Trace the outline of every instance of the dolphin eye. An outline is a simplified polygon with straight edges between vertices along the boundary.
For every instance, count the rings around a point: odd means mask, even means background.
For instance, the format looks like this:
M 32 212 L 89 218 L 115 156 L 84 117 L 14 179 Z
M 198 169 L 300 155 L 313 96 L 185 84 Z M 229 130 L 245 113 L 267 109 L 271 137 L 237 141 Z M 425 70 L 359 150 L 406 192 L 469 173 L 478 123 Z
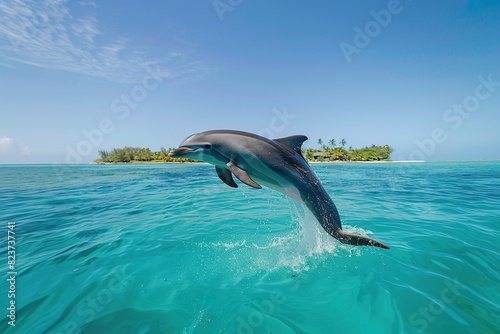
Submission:
M 211 145 L 210 144 L 206 144 L 202 146 L 206 149 L 210 149 L 211 147 Z

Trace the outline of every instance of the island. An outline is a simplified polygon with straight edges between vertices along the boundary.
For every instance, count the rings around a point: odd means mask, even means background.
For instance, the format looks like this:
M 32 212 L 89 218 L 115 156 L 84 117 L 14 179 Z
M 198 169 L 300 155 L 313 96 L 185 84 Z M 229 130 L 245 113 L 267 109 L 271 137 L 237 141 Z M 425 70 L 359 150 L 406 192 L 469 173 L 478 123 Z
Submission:
M 388 145 L 373 145 L 360 148 L 356 148 L 350 147 L 346 149 L 347 142 L 343 137 L 339 142 L 340 145 L 336 145 L 335 139 L 331 139 L 325 144 L 321 138 L 318 141 L 319 149 L 314 149 L 310 148 L 303 150 L 303 154 L 307 161 L 323 162 L 327 161 L 342 162 L 340 161 L 353 162 L 376 161 L 390 161 L 390 156 L 394 149 Z
M 390 161 L 390 155 L 394 150 L 388 145 L 373 145 L 360 148 L 345 147 L 347 143 L 343 137 L 339 142 L 340 145 L 336 145 L 335 139 L 331 139 L 325 144 L 321 138 L 317 140 L 319 148 L 316 149 L 312 148 L 303 149 L 302 154 L 308 162 L 356 162 L 379 161 Z M 174 158 L 169 156 L 169 152 L 173 150 L 172 148 L 167 149 L 163 147 L 158 151 L 153 151 L 148 148 L 131 147 L 127 146 L 122 148 L 115 148 L 111 150 L 98 150 L 100 157 L 93 162 L 97 164 L 143 163 L 195 163 L 195 160 L 184 158 Z
M 167 149 L 161 147 L 160 151 L 153 152 L 148 148 L 131 147 L 127 146 L 122 148 L 114 148 L 110 151 L 104 150 L 99 150 L 98 152 L 101 157 L 93 161 L 94 164 L 109 164 L 132 163 L 192 163 L 198 161 L 186 158 L 174 158 L 169 156 L 169 152 L 173 150 L 173 148 Z

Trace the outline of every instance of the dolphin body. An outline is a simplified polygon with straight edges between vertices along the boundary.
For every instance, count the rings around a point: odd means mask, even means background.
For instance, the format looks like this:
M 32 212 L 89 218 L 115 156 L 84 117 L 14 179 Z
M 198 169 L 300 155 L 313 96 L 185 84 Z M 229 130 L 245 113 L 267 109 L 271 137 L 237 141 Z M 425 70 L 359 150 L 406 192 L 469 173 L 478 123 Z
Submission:
M 236 176 L 240 181 L 251 187 L 260 189 L 263 185 L 280 192 L 306 205 L 327 232 L 342 243 L 360 246 L 365 245 L 390 249 L 384 244 L 374 239 L 349 233 L 343 231 L 339 215 L 336 206 L 302 155 L 301 146 L 308 137 L 301 135 L 291 136 L 272 140 L 253 134 L 244 132 L 227 130 L 214 130 L 191 135 L 182 142 L 177 149 L 171 152 L 170 156 L 178 158 L 189 158 L 213 164 L 220 179 L 230 187 L 238 187 L 232 176 Z

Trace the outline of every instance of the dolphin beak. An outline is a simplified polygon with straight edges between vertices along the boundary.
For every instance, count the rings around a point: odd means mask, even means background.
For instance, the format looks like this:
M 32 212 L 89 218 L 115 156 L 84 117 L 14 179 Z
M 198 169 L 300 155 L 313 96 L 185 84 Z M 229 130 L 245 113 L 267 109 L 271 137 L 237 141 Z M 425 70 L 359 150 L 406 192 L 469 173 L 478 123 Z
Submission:
M 169 156 L 174 157 L 181 157 L 181 156 L 195 151 L 195 150 L 189 147 L 182 147 L 182 146 L 174 150 L 169 153 Z

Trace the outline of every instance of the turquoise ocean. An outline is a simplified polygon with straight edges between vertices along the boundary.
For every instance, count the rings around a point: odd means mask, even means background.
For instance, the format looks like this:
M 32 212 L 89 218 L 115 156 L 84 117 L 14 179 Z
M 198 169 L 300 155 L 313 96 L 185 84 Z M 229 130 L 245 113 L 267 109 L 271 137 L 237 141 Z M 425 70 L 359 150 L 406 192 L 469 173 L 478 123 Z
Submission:
M 316 164 L 312 167 L 337 205 L 345 230 L 371 236 L 389 245 L 390 250 L 342 245 L 323 231 L 312 214 L 290 199 L 269 189 L 252 189 L 240 183 L 237 189 L 229 188 L 218 179 L 213 166 L 204 164 L 69 166 L 47 165 L 0 165 L 0 241 L 1 259 L 0 304 L 1 314 L 0 333 L 187 333 L 500 333 L 500 162 L 438 162 L 432 163 Z M 8 297 L 10 286 L 7 262 L 8 222 L 15 222 L 15 298 Z M 15 327 L 9 325 L 9 304 L 15 300 Z

